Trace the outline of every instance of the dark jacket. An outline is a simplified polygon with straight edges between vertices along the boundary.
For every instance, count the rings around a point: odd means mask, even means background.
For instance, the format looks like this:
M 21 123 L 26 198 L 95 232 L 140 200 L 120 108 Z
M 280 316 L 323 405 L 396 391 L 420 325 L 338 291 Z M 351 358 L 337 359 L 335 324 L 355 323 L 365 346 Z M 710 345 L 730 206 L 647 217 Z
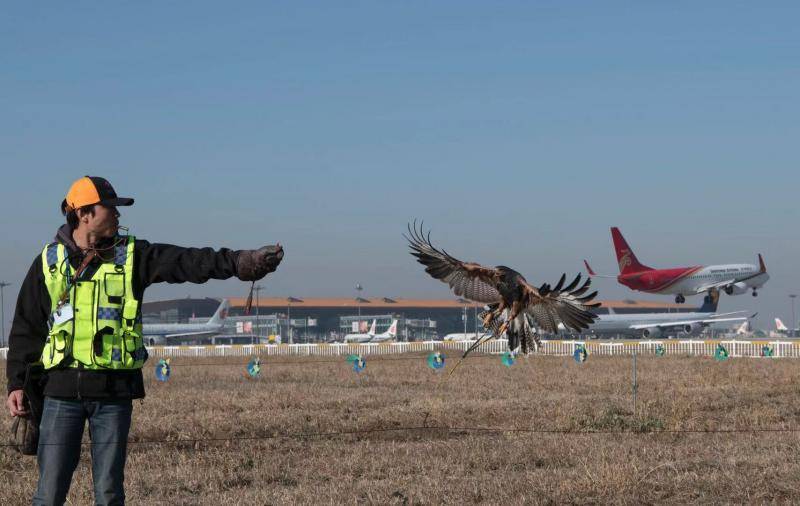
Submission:
M 134 248 L 133 289 L 137 300 L 143 301 L 144 290 L 155 282 L 180 283 L 186 282 L 203 283 L 210 279 L 226 279 L 236 275 L 236 262 L 239 252 L 223 248 L 218 251 L 208 248 L 187 248 L 165 244 L 152 244 L 143 240 L 136 240 Z M 41 254 L 37 254 L 20 289 L 10 335 L 7 363 L 8 392 L 21 389 L 24 383 L 26 366 L 39 360 L 48 331 L 47 322 L 50 311 L 50 297 L 44 282 Z M 144 394 L 142 371 L 101 371 L 58 368 L 46 372 L 45 395 L 58 398 L 115 399 L 142 398 Z M 72 239 L 72 230 L 65 224 L 58 231 L 55 240 L 66 246 L 71 264 L 76 270 L 84 256 Z M 84 272 L 80 279 L 90 279 L 102 261 L 96 258 Z

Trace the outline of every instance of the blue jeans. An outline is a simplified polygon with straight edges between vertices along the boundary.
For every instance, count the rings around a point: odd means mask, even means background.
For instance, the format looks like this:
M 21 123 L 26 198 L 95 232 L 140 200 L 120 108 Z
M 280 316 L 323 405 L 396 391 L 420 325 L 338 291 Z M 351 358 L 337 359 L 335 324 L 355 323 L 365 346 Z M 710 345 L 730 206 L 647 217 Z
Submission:
M 96 505 L 122 505 L 125 501 L 123 484 L 127 444 L 132 412 L 132 400 L 97 401 L 75 400 L 62 400 L 46 397 L 40 427 L 40 437 L 37 457 L 39 469 L 39 478 L 37 490 L 33 500 L 33 505 L 64 505 L 73 474 L 79 462 L 82 436 L 86 420 L 88 419 L 91 440 L 92 472 Z

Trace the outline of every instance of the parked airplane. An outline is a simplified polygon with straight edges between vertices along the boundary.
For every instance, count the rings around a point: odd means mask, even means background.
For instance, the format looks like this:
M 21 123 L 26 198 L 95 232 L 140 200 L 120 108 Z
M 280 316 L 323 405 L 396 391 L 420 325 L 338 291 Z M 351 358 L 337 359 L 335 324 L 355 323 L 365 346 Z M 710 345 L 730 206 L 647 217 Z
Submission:
M 345 335 L 343 342 L 346 343 L 362 343 L 369 342 L 375 336 L 376 332 L 376 320 L 373 320 L 371 325 L 367 333 L 357 333 L 349 334 Z
M 443 336 L 442 341 L 472 341 L 477 339 L 485 335 L 482 333 L 471 332 L 469 333 L 453 333 Z
M 775 332 L 776 334 L 789 337 L 796 337 L 798 334 L 798 329 L 793 330 L 789 329 L 779 318 L 775 318 L 776 331 Z
M 198 337 L 214 335 L 222 332 L 229 305 L 229 301 L 224 299 L 212 317 L 205 323 L 173 324 L 143 324 L 143 334 L 145 339 L 145 343 L 149 345 L 162 344 L 167 344 L 172 340 L 189 337 Z
M 384 342 L 388 341 L 395 340 L 397 336 L 397 328 L 398 320 L 394 319 L 386 332 L 379 334 L 375 334 L 369 342 L 375 343 L 380 342 Z
M 731 264 L 661 269 L 654 269 L 640 263 L 617 227 L 612 227 L 611 232 L 619 267 L 620 273 L 616 278 L 618 282 L 634 290 L 658 294 L 674 294 L 676 303 L 685 303 L 685 297 L 705 293 L 707 302 L 722 290 L 729 295 L 738 295 L 752 289 L 752 296 L 757 296 L 757 290 L 763 286 L 769 278 L 762 256 L 758 254 L 759 266 L 748 264 Z M 586 260 L 583 261 L 591 277 L 615 277 L 613 276 L 599 276 L 593 271 Z
M 750 334 L 750 324 L 749 320 L 745 321 L 737 328 L 735 332 L 736 336 L 746 336 Z
M 744 312 L 716 313 L 717 305 L 715 301 L 708 301 L 696 312 L 667 313 L 609 314 L 600 314 L 595 322 L 589 326 L 588 333 L 612 335 L 625 335 L 657 339 L 664 337 L 683 335 L 697 335 L 711 324 L 745 322 L 754 316 L 733 316 Z M 564 329 L 559 325 L 559 331 Z

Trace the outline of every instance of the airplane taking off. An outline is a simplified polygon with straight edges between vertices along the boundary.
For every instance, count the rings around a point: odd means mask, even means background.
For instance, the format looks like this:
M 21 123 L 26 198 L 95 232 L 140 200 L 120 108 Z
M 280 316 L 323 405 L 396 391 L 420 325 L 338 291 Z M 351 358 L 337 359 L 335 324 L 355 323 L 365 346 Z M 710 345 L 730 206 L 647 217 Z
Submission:
M 212 317 L 205 323 L 173 324 L 143 324 L 143 334 L 145 343 L 149 345 L 162 344 L 168 344 L 170 340 L 174 340 L 182 338 L 208 336 L 221 333 L 222 331 L 229 306 L 229 301 L 224 299 Z
M 660 269 L 654 269 L 640 263 L 617 227 L 612 227 L 611 232 L 619 267 L 620 273 L 616 278 L 618 282 L 634 290 L 657 294 L 675 294 L 675 303 L 685 303 L 685 297 L 705 293 L 707 302 L 717 296 L 720 290 L 729 295 L 740 295 L 752 289 L 752 296 L 757 296 L 757 291 L 766 283 L 769 278 L 762 256 L 758 254 L 759 266 L 748 264 L 731 264 Z M 586 260 L 583 261 L 591 277 L 615 277 L 596 275 Z
M 376 333 L 376 320 L 373 320 L 371 325 L 367 333 L 357 333 L 349 334 L 345 335 L 343 342 L 346 343 L 363 343 L 368 342 L 372 340 Z

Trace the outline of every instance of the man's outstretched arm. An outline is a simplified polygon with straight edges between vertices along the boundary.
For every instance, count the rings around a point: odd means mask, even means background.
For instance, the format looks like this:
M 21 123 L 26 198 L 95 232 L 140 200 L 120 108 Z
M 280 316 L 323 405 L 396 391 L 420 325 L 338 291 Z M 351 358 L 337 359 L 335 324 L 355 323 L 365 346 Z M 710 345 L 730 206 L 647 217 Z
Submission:
M 140 289 L 144 290 L 150 284 L 163 282 L 172 283 L 203 283 L 211 279 L 227 279 L 235 276 L 244 281 L 252 281 L 257 280 L 276 270 L 283 257 L 283 249 L 279 246 L 265 246 L 256 250 L 232 250 L 225 248 L 217 250 L 210 248 L 189 248 L 165 244 L 151 243 L 139 240 L 136 244 L 136 279 L 140 284 Z

